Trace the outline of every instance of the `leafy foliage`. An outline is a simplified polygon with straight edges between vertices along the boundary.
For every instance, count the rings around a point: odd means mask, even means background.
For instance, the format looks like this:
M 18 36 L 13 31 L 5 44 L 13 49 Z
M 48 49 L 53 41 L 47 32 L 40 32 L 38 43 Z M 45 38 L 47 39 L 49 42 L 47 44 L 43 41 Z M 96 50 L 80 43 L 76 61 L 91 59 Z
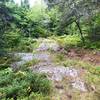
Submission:
M 47 0 L 48 2 L 47 1 L 48 8 L 46 5 L 39 3 L 30 8 L 28 0 L 25 0 L 21 2 L 21 6 L 16 5 L 14 2 L 15 1 L 9 1 L 9 0 L 5 2 L 3 1 L 1 1 L 0 6 L 0 30 L 0 48 L 1 46 L 0 51 L 4 51 L 3 48 L 11 48 L 17 45 L 23 43 L 20 41 L 24 40 L 24 37 L 30 37 L 34 38 L 45 37 L 45 38 L 53 35 L 61 35 L 65 34 L 67 35 L 71 34 L 72 35 L 81 33 L 81 38 L 84 42 L 83 35 L 85 39 L 85 36 L 89 36 L 89 39 L 94 40 L 93 42 L 97 40 L 99 40 L 100 34 L 99 36 L 100 31 L 99 28 L 100 20 L 99 22 L 100 16 L 99 12 L 98 2 L 82 1 L 84 0 L 80 1 L 76 0 L 75 1 L 71 0 L 66 0 L 69 2 L 67 2 L 64 0 L 63 1 L 57 0 L 56 1 L 52 0 Z M 31 48 L 27 46 L 27 50 L 25 50 L 26 52 L 29 48 L 29 51 L 31 51 Z M 81 6 L 82 8 L 79 7 Z M 94 7 L 94 11 L 93 9 Z
M 29 72 L 25 72 L 19 71 L 16 73 L 13 72 L 11 68 L 10 68 L 0 71 L 0 97 L 1 99 L 6 98 L 20 98 L 20 99 L 24 97 L 24 98 L 29 96 L 31 93 L 30 99 L 32 95 L 33 97 L 34 95 L 34 98 L 40 97 L 39 96 L 35 94 L 39 93 L 41 94 L 40 96 L 49 94 L 51 90 L 51 86 L 50 81 L 47 80 L 45 75 L 35 73 Z

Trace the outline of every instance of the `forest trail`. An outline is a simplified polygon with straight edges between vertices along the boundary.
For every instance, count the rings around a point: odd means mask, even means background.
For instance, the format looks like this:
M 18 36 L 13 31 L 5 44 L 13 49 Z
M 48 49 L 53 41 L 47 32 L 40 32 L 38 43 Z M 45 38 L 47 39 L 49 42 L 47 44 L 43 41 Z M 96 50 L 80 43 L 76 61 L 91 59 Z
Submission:
M 21 61 L 14 63 L 17 67 L 27 62 L 32 60 L 33 59 L 39 60 L 39 63 L 34 66 L 31 67 L 32 71 L 35 72 L 44 73 L 46 74 L 48 79 L 51 80 L 52 80 L 53 86 L 53 92 L 55 92 L 51 95 L 53 95 L 51 100 L 71 100 L 72 96 L 73 98 L 73 93 L 76 91 L 87 92 L 88 90 L 86 86 L 85 81 L 80 77 L 82 73 L 81 74 L 82 70 L 81 69 L 77 69 L 73 68 L 70 66 L 66 67 L 61 64 L 58 64 L 54 62 L 54 58 L 53 53 L 55 53 L 55 54 L 59 51 L 60 47 L 58 43 L 56 41 L 48 39 L 42 39 L 38 40 L 40 44 L 39 45 L 37 49 L 36 47 L 35 53 L 17 53 L 14 55 L 16 55 L 21 57 Z

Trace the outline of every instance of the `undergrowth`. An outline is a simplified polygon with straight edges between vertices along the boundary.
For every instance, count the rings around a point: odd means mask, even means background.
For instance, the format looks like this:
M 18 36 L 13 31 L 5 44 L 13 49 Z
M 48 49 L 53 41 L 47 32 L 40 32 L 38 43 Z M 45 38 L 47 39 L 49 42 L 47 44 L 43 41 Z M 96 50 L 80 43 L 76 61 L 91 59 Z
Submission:
M 59 36 L 54 37 L 56 36 L 52 37 L 50 37 L 56 40 L 57 42 L 58 40 L 58 42 L 61 47 L 67 49 L 65 50 L 72 48 L 82 48 L 94 50 L 100 50 L 100 40 L 95 41 L 91 41 L 88 37 L 87 39 L 86 36 L 84 37 L 85 41 L 85 43 L 84 45 L 79 35 L 77 34 L 73 35 L 69 35 Z
M 34 98 L 34 100 L 39 100 L 41 99 L 39 98 L 44 98 L 40 100 L 42 100 L 50 100 L 45 98 L 49 98 L 48 94 L 49 95 L 51 91 L 51 82 L 48 80 L 44 74 L 34 73 L 33 73 L 30 71 L 19 71 L 15 73 L 13 72 L 11 68 L 7 68 L 7 69 L 0 71 L 0 99 L 2 100 L 9 99 L 13 99 L 15 100 L 15 98 L 19 100 L 25 100 L 24 98 L 26 98 L 26 100 L 31 100 Z

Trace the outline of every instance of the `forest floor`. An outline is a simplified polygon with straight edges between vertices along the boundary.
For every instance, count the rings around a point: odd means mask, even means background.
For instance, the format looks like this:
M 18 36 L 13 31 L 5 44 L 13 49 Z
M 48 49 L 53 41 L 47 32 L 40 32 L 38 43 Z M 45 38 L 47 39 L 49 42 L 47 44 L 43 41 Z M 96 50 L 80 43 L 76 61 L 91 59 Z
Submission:
M 52 91 L 51 96 L 51 100 L 89 100 L 94 100 L 93 98 L 95 98 L 92 96 L 95 96 L 96 89 L 98 85 L 95 86 L 95 84 L 89 84 L 88 81 L 87 75 L 90 75 L 89 72 L 85 66 L 89 65 L 91 67 L 90 65 L 94 66 L 100 66 L 100 52 L 94 52 L 83 49 L 79 50 L 75 49 L 70 49 L 67 51 L 66 51 L 62 48 L 59 45 L 55 40 L 49 39 L 39 39 L 38 42 L 39 42 L 39 46 L 35 49 L 33 53 L 15 53 L 15 55 L 20 56 L 21 60 L 18 62 L 14 63 L 14 64 L 16 68 L 22 64 L 26 64 L 25 63 L 33 60 L 34 59 L 40 61 L 33 66 L 30 66 L 33 72 L 45 73 L 46 74 L 48 79 L 52 81 L 53 88 Z M 99 97 L 96 98 L 98 99 L 94 99 L 97 100 L 99 100 Z M 100 80 L 98 81 L 99 83 L 100 81 Z

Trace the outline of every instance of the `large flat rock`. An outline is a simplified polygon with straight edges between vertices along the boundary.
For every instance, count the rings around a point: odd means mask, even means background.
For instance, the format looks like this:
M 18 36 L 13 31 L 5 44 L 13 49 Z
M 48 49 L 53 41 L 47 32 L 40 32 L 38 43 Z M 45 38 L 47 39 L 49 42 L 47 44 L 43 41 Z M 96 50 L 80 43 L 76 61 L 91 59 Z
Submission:
M 81 80 L 79 76 L 79 70 L 77 70 L 73 68 L 66 67 L 62 66 L 57 66 L 52 64 L 50 65 L 51 64 L 47 65 L 43 63 L 44 64 L 41 64 L 37 65 L 34 69 L 33 67 L 33 71 L 40 73 L 44 73 L 48 75 L 48 79 L 52 80 L 53 81 L 58 81 L 59 82 L 63 80 L 63 78 L 69 77 L 69 78 L 73 80 L 70 80 L 70 82 L 73 88 L 75 88 L 81 91 L 87 92 L 85 91 L 87 91 L 84 81 Z

